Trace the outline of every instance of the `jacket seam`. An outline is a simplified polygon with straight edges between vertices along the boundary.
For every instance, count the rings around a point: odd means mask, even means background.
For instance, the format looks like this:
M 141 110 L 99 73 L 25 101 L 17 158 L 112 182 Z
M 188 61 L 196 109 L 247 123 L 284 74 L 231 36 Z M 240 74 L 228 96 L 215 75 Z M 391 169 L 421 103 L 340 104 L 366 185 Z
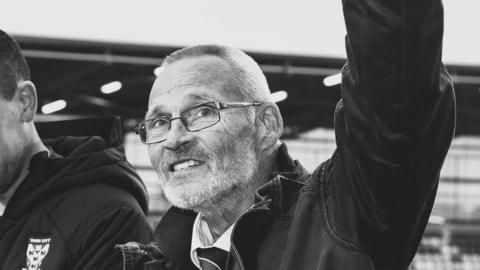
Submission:
M 322 219 L 327 232 L 330 237 L 336 242 L 342 246 L 346 248 L 354 251 L 361 252 L 368 254 L 368 250 L 361 246 L 349 241 L 345 239 L 341 236 L 337 234 L 335 230 L 331 224 L 329 220 L 328 213 L 328 207 L 326 199 L 327 197 L 325 186 L 326 185 L 325 180 L 326 178 L 325 173 L 326 167 L 325 162 L 323 166 L 322 164 L 321 172 L 319 176 L 320 180 L 320 189 L 319 191 L 321 195 L 320 198 L 321 209 Z
M 68 255 L 68 261 L 71 261 L 72 259 L 72 253 L 68 244 L 68 242 L 65 237 L 62 233 L 62 232 L 53 218 L 46 210 L 43 206 L 39 206 L 40 209 L 46 216 L 50 221 L 58 233 L 59 236 L 61 240 L 62 240 Z

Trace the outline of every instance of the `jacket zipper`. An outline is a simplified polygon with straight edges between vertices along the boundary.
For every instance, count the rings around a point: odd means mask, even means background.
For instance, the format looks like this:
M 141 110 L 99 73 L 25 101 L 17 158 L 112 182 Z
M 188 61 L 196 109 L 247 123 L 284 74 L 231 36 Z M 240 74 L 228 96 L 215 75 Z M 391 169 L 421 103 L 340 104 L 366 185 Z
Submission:
M 264 201 L 252 206 L 249 210 L 241 215 L 240 216 L 234 226 L 232 230 L 231 240 L 231 247 L 235 255 L 238 259 L 240 267 L 241 270 L 245 270 L 245 266 L 244 265 L 241 257 L 236 247 L 234 242 L 232 241 L 237 225 L 241 222 L 239 221 L 247 215 L 262 211 L 268 211 L 269 209 L 267 206 L 271 203 L 272 199 L 266 199 L 268 200 Z

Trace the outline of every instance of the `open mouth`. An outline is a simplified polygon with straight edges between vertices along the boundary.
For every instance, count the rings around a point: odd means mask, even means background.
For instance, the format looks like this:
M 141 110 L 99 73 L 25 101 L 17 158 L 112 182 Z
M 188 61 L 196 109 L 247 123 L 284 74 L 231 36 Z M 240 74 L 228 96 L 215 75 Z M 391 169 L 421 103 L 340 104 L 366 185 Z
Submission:
M 169 165 L 169 171 L 174 172 L 182 171 L 185 170 L 203 165 L 205 163 L 200 161 L 192 159 L 182 159 L 184 160 L 179 160 Z

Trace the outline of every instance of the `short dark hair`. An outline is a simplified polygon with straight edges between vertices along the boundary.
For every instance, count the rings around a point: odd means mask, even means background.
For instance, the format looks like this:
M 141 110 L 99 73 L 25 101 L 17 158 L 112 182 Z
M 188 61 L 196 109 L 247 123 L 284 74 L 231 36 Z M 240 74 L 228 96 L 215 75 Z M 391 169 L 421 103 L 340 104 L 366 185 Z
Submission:
M 25 58 L 22 53 L 19 45 L 11 36 L 0 29 L 0 96 L 7 100 L 11 100 L 15 94 L 18 82 L 24 80 L 30 80 L 30 70 Z

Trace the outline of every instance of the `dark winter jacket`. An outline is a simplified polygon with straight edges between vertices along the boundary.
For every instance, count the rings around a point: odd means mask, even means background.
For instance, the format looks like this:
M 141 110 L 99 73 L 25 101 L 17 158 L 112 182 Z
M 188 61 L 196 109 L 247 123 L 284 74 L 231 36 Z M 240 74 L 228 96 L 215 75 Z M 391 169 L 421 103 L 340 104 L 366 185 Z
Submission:
M 126 160 L 121 147 L 109 148 L 101 137 L 64 137 L 44 142 L 52 151 L 49 157 L 47 152 L 38 153 L 30 161 L 29 174 L 15 192 L 8 204 L 3 215 L 0 219 L 0 269 L 10 270 L 17 269 L 68 270 L 92 269 L 121 269 L 121 255 L 113 249 L 115 244 L 127 241 L 138 241 L 149 242 L 154 238 L 145 217 L 148 207 L 148 203 L 145 187 L 131 166 Z
M 455 120 L 455 109 L 452 82 L 441 62 L 443 12 L 440 0 L 343 0 L 347 33 L 346 44 L 348 61 L 342 72 L 341 100 L 335 111 L 335 128 L 337 148 L 331 159 L 323 163 L 310 175 L 290 159 L 284 146 L 278 153 L 278 167 L 281 171 L 257 191 L 256 204 L 236 221 L 231 238 L 231 248 L 226 269 L 296 270 L 406 270 L 414 256 L 429 218 L 437 188 L 440 170 L 453 136 Z M 193 222 L 195 213 L 172 208 L 163 217 L 156 230 L 157 244 L 140 247 L 132 243 L 122 248 L 129 255 L 126 269 L 170 269 L 195 270 L 189 255 Z M 139 256 L 141 249 L 148 255 Z

